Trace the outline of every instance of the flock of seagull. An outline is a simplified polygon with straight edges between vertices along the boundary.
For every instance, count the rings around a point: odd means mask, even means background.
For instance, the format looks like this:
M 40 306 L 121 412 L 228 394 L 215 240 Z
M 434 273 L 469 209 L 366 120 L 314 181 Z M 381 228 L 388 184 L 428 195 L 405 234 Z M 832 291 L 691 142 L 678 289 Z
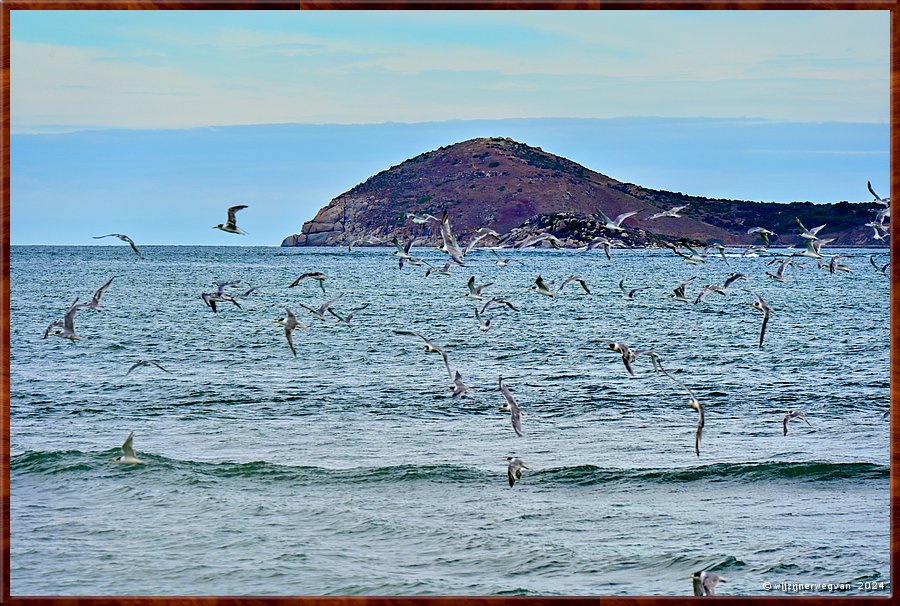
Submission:
M 518 259 L 501 256 L 497 249 L 520 249 L 541 245 L 559 248 L 564 243 L 548 232 L 516 240 L 517 229 L 503 236 L 487 228 L 478 229 L 465 249 L 458 244 L 445 209 L 442 217 L 408 214 L 407 218 L 427 231 L 430 225 L 438 226 L 442 244 L 436 249 L 447 254 L 449 258 L 440 268 L 412 255 L 412 250 L 418 241 L 416 237 L 403 244 L 393 237 L 394 255 L 401 270 L 405 265 L 426 266 L 425 277 L 435 274 L 450 275 L 452 267 L 466 267 L 464 256 L 490 237 L 496 242 L 491 249 L 498 267 L 506 267 Z M 786 270 L 802 268 L 801 257 L 816 259 L 819 267 L 831 273 L 852 271 L 841 260 L 843 255 L 834 255 L 824 263 L 821 249 L 832 240 L 818 236 L 825 224 L 808 230 L 797 217 L 798 236 L 806 241 L 805 250 L 773 255 L 768 264 L 778 264 L 775 272 L 766 272 L 767 277 L 780 283 L 787 282 Z M 620 355 L 626 372 L 635 377 L 634 365 L 640 357 L 650 358 L 654 371 L 668 378 L 688 395 L 688 405 L 699 414 L 693 448 L 699 458 L 705 417 L 703 404 L 692 390 L 663 367 L 660 355 L 651 349 L 633 347 L 619 341 L 607 344 L 607 349 Z M 44 332 L 43 338 L 54 336 L 74 340 L 82 339 L 75 331 L 75 315 L 81 308 L 101 312 L 101 299 L 114 280 L 114 276 L 96 290 L 90 302 L 80 304 L 77 296 L 61 320 L 53 320 Z M 723 297 L 736 282 L 749 280 L 745 274 L 733 272 L 721 284 L 706 284 L 693 296 L 688 296 L 687 289 L 696 277 L 691 277 L 676 286 L 668 296 L 677 302 L 698 304 L 714 292 Z M 516 305 L 505 297 L 495 296 L 485 300 L 484 292 L 492 283 L 477 284 L 474 274 L 468 280 L 466 297 L 484 303 L 474 309 L 480 331 L 490 330 L 492 318 L 484 315 L 493 304 L 518 312 Z M 443 348 L 418 331 L 395 329 L 393 333 L 421 340 L 425 353 L 439 354 L 447 371 L 453 398 L 461 398 L 469 391 L 460 372 L 451 368 L 449 356 Z M 201 300 L 215 313 L 218 303 L 229 303 L 241 309 L 240 300 L 249 297 L 256 287 L 240 292 L 240 280 L 217 282 L 217 290 L 200 293 Z M 298 302 L 314 319 L 348 325 L 356 314 L 368 307 L 368 302 L 341 315 L 332 308 L 343 297 L 343 292 L 314 308 Z M 528 290 L 551 299 L 557 297 L 568 284 L 577 283 L 585 294 L 593 292 L 583 277 L 567 275 L 555 289 L 554 282 L 538 275 Z M 665 245 L 687 263 L 693 265 L 704 264 L 713 249 L 727 261 L 724 245 L 711 244 L 700 253 L 684 240 Z M 522 419 L 525 414 L 501 375 L 497 384 L 505 403 L 499 410 L 510 413 L 510 425 L 517 436 L 523 436 Z M 868 183 L 868 189 L 880 207 L 874 220 L 866 225 L 874 228 L 876 239 L 881 240 L 889 233 L 890 199 L 879 197 Z M 296 358 L 297 352 L 293 339 L 294 330 L 308 328 L 289 307 L 284 307 L 285 316 L 273 321 L 282 325 L 287 346 Z M 699 571 L 692 575 L 695 595 L 715 595 L 716 584 L 727 580 L 713 572 Z M 743 288 L 757 299 L 749 306 L 763 313 L 757 346 L 763 347 L 766 329 L 775 311 L 757 292 Z M 741 256 L 757 256 L 768 251 L 769 237 L 776 234 L 763 227 L 752 227 L 746 233 L 758 235 L 759 243 L 746 248 Z M 522 477 L 522 470 L 531 468 L 518 456 L 505 457 L 509 487 L 513 487 Z M 228 207 L 226 222 L 212 227 L 231 234 L 246 234 L 237 225 L 236 214 L 248 205 Z M 625 212 L 611 219 L 598 209 L 606 230 L 615 233 L 627 231 L 623 222 L 639 211 Z M 607 259 L 612 259 L 610 249 L 625 246 L 621 241 L 598 236 L 581 249 L 588 250 L 603 247 Z M 126 464 L 146 463 L 134 454 L 132 431 L 121 447 L 123 455 L 111 461 Z M 301 274 L 287 288 L 293 288 L 305 280 L 316 281 L 324 296 L 327 276 L 318 270 Z M 624 300 L 633 301 L 648 286 L 627 286 L 623 278 L 618 284 Z M 796 420 L 810 421 L 802 410 L 791 410 L 783 418 L 783 434 L 787 436 L 789 421 Z M 129 244 L 136 257 L 144 258 L 134 241 L 125 234 L 112 233 L 94 238 L 114 237 Z M 140 359 L 127 368 L 126 376 L 139 367 L 154 366 L 165 372 L 171 372 L 155 361 Z M 365 236 L 344 243 L 350 251 L 355 245 L 384 243 L 375 236 Z M 654 214 L 650 219 L 665 217 L 680 218 L 684 205 Z M 879 266 L 871 255 L 869 260 L 874 269 L 884 274 L 890 262 Z

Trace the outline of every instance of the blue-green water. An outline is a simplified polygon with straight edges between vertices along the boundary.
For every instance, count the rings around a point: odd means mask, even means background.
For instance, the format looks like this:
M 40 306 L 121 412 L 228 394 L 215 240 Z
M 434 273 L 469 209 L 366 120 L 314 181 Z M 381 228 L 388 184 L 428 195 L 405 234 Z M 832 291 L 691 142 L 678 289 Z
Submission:
M 852 589 L 799 593 L 887 595 L 889 571 L 889 424 L 881 420 L 889 405 L 888 278 L 871 267 L 866 250 L 845 250 L 852 273 L 828 274 L 809 259 L 781 285 L 765 277 L 767 258 L 711 258 L 702 266 L 689 266 L 667 251 L 614 250 L 611 262 L 599 251 L 503 251 L 521 261 L 500 269 L 490 251 L 475 251 L 449 276 L 423 277 L 423 268 L 399 267 L 387 249 L 327 249 L 144 247 L 145 261 L 121 247 L 11 247 L 11 589 L 13 595 L 360 594 L 691 595 L 690 573 L 710 568 L 727 578 L 719 594 L 766 595 L 764 583 L 849 583 Z M 697 415 L 683 390 L 639 357 L 633 379 L 607 342 L 654 348 L 671 374 L 690 387 L 705 405 L 706 421 L 699 458 L 693 453 Z M 334 309 L 340 313 L 369 302 L 348 327 L 316 320 L 296 303 L 318 306 L 326 298 L 313 280 L 286 287 L 305 271 L 324 271 L 328 298 L 345 293 Z M 113 275 L 99 312 L 82 308 L 75 317 L 80 342 L 41 337 L 48 323 L 62 317 L 75 295 L 84 302 Z M 418 330 L 444 348 L 472 391 L 460 400 L 451 399 L 446 368 L 416 338 L 392 333 L 393 329 Z M 506 295 L 521 311 L 491 308 L 492 327 L 480 332 L 465 285 L 472 274 L 488 296 Z M 215 280 L 236 280 L 260 288 L 237 307 L 222 302 L 214 315 L 199 297 Z M 693 274 L 689 297 L 707 282 L 721 284 L 732 270 L 752 277 L 696 305 L 667 298 L 672 288 Z M 573 272 L 586 278 L 591 296 L 572 283 L 553 300 L 526 290 L 538 274 L 558 282 Z M 525 412 L 522 438 L 514 434 L 496 382 L 501 373 Z M 756 347 L 762 314 L 749 306 L 755 297 L 741 288 L 754 289 L 775 309 L 763 348 Z M 288 306 L 310 327 L 294 333 L 295 359 L 276 320 Z M 109 465 L 130 430 L 144 466 Z M 507 485 L 505 456 L 518 455 L 532 467 L 512 489 Z M 781 419 L 794 408 L 806 411 L 811 425 L 795 420 L 784 437 Z M 650 286 L 629 303 L 617 288 L 623 277 L 627 286 Z M 125 372 L 137 358 L 153 359 L 172 373 L 148 366 Z M 421 257 L 443 264 L 444 254 L 420 248 Z

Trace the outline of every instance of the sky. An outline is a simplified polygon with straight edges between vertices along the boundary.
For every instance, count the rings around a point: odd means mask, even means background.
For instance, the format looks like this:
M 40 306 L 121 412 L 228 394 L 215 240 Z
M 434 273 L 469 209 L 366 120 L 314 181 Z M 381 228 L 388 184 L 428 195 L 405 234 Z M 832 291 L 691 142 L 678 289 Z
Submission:
M 779 201 L 865 201 L 865 180 L 871 180 L 881 195 L 889 195 L 889 11 L 11 11 L 11 238 L 13 244 L 110 244 L 90 236 L 113 232 L 129 233 L 142 243 L 276 245 L 333 198 L 372 175 L 419 153 L 476 136 L 511 136 L 626 182 L 702 196 Z M 221 222 L 225 207 L 248 203 L 240 218 L 250 235 L 238 238 L 208 228 Z
M 889 47 L 889 11 L 44 11 L 11 11 L 11 125 L 14 133 L 49 126 L 144 128 L 178 128 L 228 124 L 421 122 L 438 120 L 558 117 L 605 118 L 628 116 L 754 117 L 773 120 L 879 122 L 888 121 Z

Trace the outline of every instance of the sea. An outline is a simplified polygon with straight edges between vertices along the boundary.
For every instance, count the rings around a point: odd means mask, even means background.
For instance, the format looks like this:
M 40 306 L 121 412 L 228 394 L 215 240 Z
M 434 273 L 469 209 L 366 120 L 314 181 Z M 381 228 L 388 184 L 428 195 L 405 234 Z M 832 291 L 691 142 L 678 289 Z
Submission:
M 399 265 L 390 248 L 325 248 L 142 246 L 143 259 L 122 245 L 10 247 L 11 595 L 541 595 L 692 596 L 691 573 L 707 570 L 723 576 L 718 595 L 889 595 L 889 277 L 879 270 L 888 260 L 887 249 L 826 249 L 851 270 L 832 273 L 799 256 L 782 283 L 768 277 L 777 249 L 751 257 L 734 248 L 692 266 L 668 250 L 591 250 L 474 250 L 448 275 L 423 276 L 427 266 Z M 81 308 L 74 318 L 78 341 L 43 335 L 77 297 L 84 303 L 112 276 L 99 310 Z M 735 271 L 748 277 L 696 303 L 675 301 L 669 294 L 683 280 L 692 299 L 704 284 L 722 284 Z M 656 371 L 649 355 L 637 356 L 631 377 L 610 342 L 654 350 L 668 375 Z M 470 391 L 456 399 L 441 355 L 424 352 L 424 338 L 441 348 Z M 210 309 L 200 297 L 221 282 L 240 280 L 224 292 L 249 295 Z M 573 281 L 551 299 L 529 289 L 538 276 L 558 287 L 571 274 L 585 279 L 590 295 Z M 501 376 L 522 410 L 522 437 L 515 434 L 498 385 Z M 348 325 L 307 312 L 331 299 L 339 316 L 361 307 Z M 294 330 L 294 356 L 279 322 L 289 307 L 307 327 Z M 130 431 L 141 465 L 114 464 Z M 481 331 L 474 311 L 495 295 L 510 300 L 518 311 L 496 302 L 484 310 L 491 327 Z M 689 406 L 689 389 L 703 405 L 705 421 L 699 455 L 694 450 L 699 413 Z M 762 312 L 752 307 L 757 292 L 774 310 L 759 347 Z M 507 457 L 520 457 L 528 466 L 512 488 L 507 479 Z M 439 268 L 448 256 L 426 246 L 411 252 Z M 486 286 L 482 302 L 466 297 L 469 277 Z M 288 285 L 305 272 L 324 272 L 322 287 L 312 278 Z M 797 409 L 808 417 L 791 421 L 784 435 L 784 416 Z M 639 290 L 632 301 L 623 298 L 619 283 Z

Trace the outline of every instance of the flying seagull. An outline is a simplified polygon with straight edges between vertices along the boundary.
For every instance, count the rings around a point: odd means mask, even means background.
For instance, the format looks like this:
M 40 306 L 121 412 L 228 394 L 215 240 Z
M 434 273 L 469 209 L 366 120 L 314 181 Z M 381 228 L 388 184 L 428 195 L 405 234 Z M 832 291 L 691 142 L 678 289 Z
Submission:
M 604 227 L 609 230 L 618 231 L 625 231 L 625 228 L 621 227 L 622 222 L 626 219 L 635 215 L 642 211 L 639 210 L 627 212 L 619 214 L 614 220 L 611 220 L 603 211 L 598 208 L 598 212 L 605 222 Z
M 690 300 L 686 295 L 685 290 L 689 283 L 697 278 L 694 276 L 683 282 L 678 285 L 668 296 L 678 301 L 687 302 Z
M 716 596 L 715 587 L 720 582 L 727 582 L 727 579 L 715 573 L 703 571 L 699 571 L 692 574 L 689 578 L 693 580 L 693 590 L 695 596 Z
M 307 329 L 306 325 L 298 321 L 295 314 L 289 308 L 285 307 L 286 315 L 285 317 L 274 321 L 284 325 L 284 333 L 288 344 L 294 356 L 297 356 L 296 350 L 292 338 L 292 333 L 296 328 Z
M 479 323 L 480 330 L 485 331 L 489 330 L 492 318 L 485 318 L 476 306 L 475 310 L 475 316 Z
M 425 353 L 439 353 L 443 360 L 451 382 L 454 382 L 455 378 L 450 368 L 448 356 L 444 350 L 430 341 L 420 333 L 414 331 L 402 330 L 394 330 L 393 332 L 396 334 L 412 336 L 416 336 L 424 341 L 424 349 Z
M 783 435 L 787 436 L 788 430 L 788 425 L 790 420 L 796 419 L 800 419 L 804 420 L 807 424 L 811 426 L 804 412 L 799 410 L 789 411 L 784 417 L 783 424 Z
M 93 237 L 95 239 L 99 239 L 107 237 L 115 237 L 121 240 L 126 242 L 130 245 L 132 249 L 139 258 L 143 258 L 142 255 L 132 239 L 126 235 L 114 233 L 101 236 Z
M 705 412 L 702 404 L 692 390 L 665 370 L 662 366 L 659 356 L 654 352 L 646 352 L 651 356 L 656 370 L 662 373 L 675 383 L 684 389 L 689 394 L 689 406 L 698 412 L 698 423 L 695 435 L 695 451 L 698 458 L 700 454 L 700 446 L 702 435 L 702 431 L 705 424 Z
M 56 336 L 72 340 L 83 339 L 75 333 L 74 319 L 78 309 L 84 306 L 77 303 L 79 299 L 76 297 L 64 317 L 62 325 L 62 330 L 51 333 L 49 329 L 60 326 L 59 321 L 54 321 L 47 329 L 44 334 L 44 339 L 48 336 Z
M 826 226 L 826 224 L 824 224 L 808 230 L 803 224 L 800 220 L 799 217 L 795 217 L 795 222 L 801 230 L 800 237 L 810 240 L 817 240 L 818 238 L 817 234 L 820 230 Z
M 475 277 L 474 275 L 469 278 L 467 285 L 469 292 L 464 296 L 477 300 L 482 300 L 481 292 L 487 287 L 492 285 L 494 283 L 488 283 L 476 286 L 475 283 Z
M 544 282 L 543 278 L 539 275 L 536 279 L 534 284 L 529 287 L 529 290 L 534 290 L 536 293 L 550 297 L 554 297 L 554 294 L 551 289 L 553 284 L 552 281 L 548 284 Z
M 636 376 L 633 369 L 633 364 L 638 356 L 643 355 L 648 355 L 655 360 L 659 357 L 652 350 L 646 349 L 632 349 L 624 343 L 618 342 L 607 344 L 608 349 L 621 354 L 624 366 L 631 376 Z
M 214 229 L 219 229 L 228 233 L 241 234 L 245 234 L 247 233 L 236 226 L 236 213 L 241 210 L 248 207 L 245 205 L 235 205 L 227 209 L 227 221 L 226 223 L 213 226 Z
M 651 215 L 648 219 L 650 220 L 667 217 L 676 218 L 681 218 L 684 216 L 677 213 L 686 207 L 686 205 L 681 206 L 677 206 L 671 209 Z
M 499 386 L 501 393 L 508 403 L 500 409 L 502 410 L 509 410 L 512 427 L 518 436 L 522 436 L 523 434 L 521 430 L 521 410 L 505 383 L 501 375 L 499 378 Z
M 359 307 L 353 309 L 345 316 L 341 316 L 331 308 L 328 309 L 328 312 L 337 318 L 337 323 L 339 324 L 350 325 L 351 321 L 356 314 L 357 313 L 367 308 L 371 304 L 367 303 Z
M 636 288 L 628 289 L 624 286 L 624 279 L 621 279 L 619 285 L 619 287 L 623 294 L 623 299 L 630 301 L 635 300 L 634 296 L 637 292 L 648 289 L 650 287 L 640 287 Z
M 759 337 L 759 347 L 762 347 L 766 327 L 771 315 L 774 311 L 771 307 L 767 305 L 763 298 L 758 294 L 752 291 L 747 291 L 755 295 L 757 299 L 757 301 L 749 305 L 754 308 L 760 310 L 764 314 Z
M 233 296 L 224 292 L 224 289 L 229 286 L 234 286 L 240 284 L 240 280 L 217 283 L 217 290 L 214 292 L 201 293 L 201 297 L 205 303 L 211 308 L 214 313 L 217 313 L 216 301 L 226 301 L 231 302 L 240 309 L 242 307 Z
M 338 296 L 325 302 L 317 309 L 312 308 L 302 303 L 297 304 L 308 310 L 308 312 L 318 319 L 323 321 L 327 321 L 327 316 L 324 315 L 329 309 L 332 306 L 344 295 L 341 292 Z
M 129 375 L 132 371 L 139 367 L 153 365 L 167 373 L 171 373 L 172 372 L 166 369 L 156 362 L 152 360 L 148 360 L 140 359 L 131 366 L 125 374 L 125 376 Z
M 505 298 L 501 297 L 494 297 L 485 302 L 481 309 L 481 314 L 484 314 L 487 308 L 494 303 L 500 303 L 505 305 L 509 308 L 514 311 L 519 311 L 511 301 Z
M 873 195 L 874 199 L 873 201 L 888 207 L 890 202 L 890 197 L 886 198 L 882 198 L 875 193 L 870 181 L 867 181 L 867 185 L 869 192 Z
M 747 231 L 748 234 L 752 234 L 756 233 L 765 247 L 770 245 L 768 236 L 777 234 L 769 230 L 762 227 L 755 227 L 748 230 Z
M 313 279 L 317 281 L 324 295 L 325 291 L 323 283 L 328 278 L 324 273 L 320 272 L 307 272 L 302 274 L 291 283 L 288 287 L 292 288 L 298 285 L 301 280 L 308 279 Z
M 579 276 L 575 275 L 570 275 L 564 280 L 557 290 L 557 295 L 568 283 L 575 281 L 579 283 L 586 294 L 592 294 L 586 283 L 584 279 Z
M 456 370 L 455 377 L 453 383 L 454 383 L 452 397 L 457 399 L 462 397 L 466 393 L 470 390 L 464 383 L 460 372 Z
M 123 455 L 111 460 L 111 462 L 126 464 L 145 464 L 146 462 L 136 457 L 132 444 L 134 432 L 130 432 L 127 438 L 121 447 Z
M 102 311 L 100 305 L 100 301 L 103 294 L 108 287 L 109 287 L 115 276 L 112 277 L 94 293 L 92 300 L 88 303 L 80 305 L 81 307 L 94 309 L 96 311 Z
M 461 250 L 457 241 L 451 229 L 448 211 L 445 209 L 441 219 L 440 226 L 441 234 L 443 241 L 443 246 L 440 248 L 449 255 L 454 262 L 461 266 L 465 265 L 462 260 L 465 253 Z
M 717 285 L 706 285 L 702 287 L 693 303 L 698 304 L 706 295 L 710 293 L 715 292 L 722 295 L 727 294 L 724 288 Z
M 508 465 L 507 469 L 509 486 L 513 487 L 517 480 L 521 480 L 522 468 L 531 469 L 524 462 L 523 460 L 517 457 L 507 457 Z

